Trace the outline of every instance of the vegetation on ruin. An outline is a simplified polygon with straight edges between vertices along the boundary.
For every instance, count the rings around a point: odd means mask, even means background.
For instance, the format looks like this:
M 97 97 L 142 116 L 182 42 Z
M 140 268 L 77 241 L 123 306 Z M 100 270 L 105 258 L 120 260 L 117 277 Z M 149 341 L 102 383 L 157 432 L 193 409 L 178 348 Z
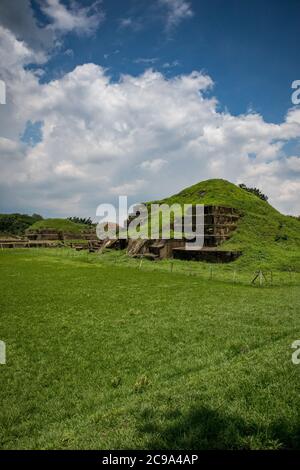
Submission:
M 38 221 L 31 226 L 29 230 L 32 231 L 41 230 L 54 229 L 58 231 L 61 231 L 73 233 L 79 233 L 83 231 L 89 230 L 89 226 L 85 224 L 81 224 L 68 219 L 52 218 L 48 218 L 50 219 L 45 219 Z
M 32 216 L 25 214 L 0 214 L 0 237 L 19 236 L 25 236 L 28 230 L 31 231 L 52 229 L 59 231 L 63 231 L 71 233 L 78 233 L 92 229 L 93 226 L 90 218 L 85 218 L 73 217 L 68 219 L 58 218 L 53 218 L 43 219 L 43 217 L 37 214 L 33 214 Z
M 261 198 L 255 193 L 244 189 L 222 179 L 213 179 L 201 182 L 183 190 L 177 194 L 159 201 L 151 201 L 158 203 L 166 203 L 170 205 L 177 203 L 181 205 L 188 204 L 218 205 L 235 208 L 239 212 L 240 216 L 237 229 L 233 231 L 230 239 L 221 245 L 218 249 L 242 251 L 242 256 L 233 264 L 240 269 L 253 269 L 295 271 L 300 271 L 300 226 L 298 218 L 281 214 L 266 201 Z M 90 229 L 94 230 L 94 225 L 89 225 L 91 219 L 81 219 L 77 217 L 71 219 L 45 219 L 32 221 L 33 216 L 22 216 L 26 223 L 26 228 L 30 231 L 53 229 L 76 234 Z M 1 221 L 8 220 L 11 215 L 5 214 L 6 220 L 0 215 L 0 233 L 1 231 Z M 10 232 L 3 229 L 3 235 Z M 17 230 L 21 230 L 17 222 Z
M 78 224 L 82 224 L 90 226 L 94 225 L 93 224 L 92 219 L 89 217 L 80 217 L 75 216 L 71 217 L 68 217 L 68 221 L 69 220 Z
M 195 204 L 216 205 L 232 207 L 238 210 L 241 216 L 239 220 L 237 229 L 233 232 L 230 239 L 221 245 L 221 248 L 242 251 L 243 255 L 234 263 L 242 268 L 259 266 L 263 269 L 300 270 L 300 228 L 299 221 L 295 218 L 281 214 L 266 201 L 262 200 L 258 196 L 222 179 L 213 179 L 204 181 L 185 189 L 177 194 L 156 202 L 171 204 L 177 203 L 182 204 Z

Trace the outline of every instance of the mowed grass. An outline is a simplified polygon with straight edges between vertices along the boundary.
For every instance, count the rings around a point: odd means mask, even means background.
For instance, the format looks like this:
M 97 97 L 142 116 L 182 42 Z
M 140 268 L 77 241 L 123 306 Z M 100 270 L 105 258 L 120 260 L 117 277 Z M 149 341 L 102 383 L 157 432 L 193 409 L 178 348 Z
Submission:
M 0 339 L 7 343 L 7 365 L 0 365 L 0 448 L 5 449 L 105 449 L 156 448 L 177 449 L 257 449 L 300 448 L 300 367 L 291 363 L 291 343 L 300 337 L 300 289 L 296 284 L 261 288 L 213 281 L 178 273 L 144 271 L 111 263 L 91 263 L 84 257 L 69 257 L 46 250 L 28 250 L 4 250 L 0 252 L 0 282 L 1 290 Z

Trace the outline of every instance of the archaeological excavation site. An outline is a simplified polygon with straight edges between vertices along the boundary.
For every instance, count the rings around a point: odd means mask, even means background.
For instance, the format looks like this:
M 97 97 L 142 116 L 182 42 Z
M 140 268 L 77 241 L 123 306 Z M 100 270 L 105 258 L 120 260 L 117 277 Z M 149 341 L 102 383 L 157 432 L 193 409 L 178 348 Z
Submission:
M 77 233 L 51 228 L 29 228 L 26 232 L 25 237 L 1 239 L 0 244 L 1 248 L 45 248 L 69 246 L 79 251 L 87 248 L 91 253 L 106 250 L 127 250 L 128 255 L 132 257 L 141 257 L 155 261 L 169 258 L 199 261 L 220 262 L 229 262 L 234 260 L 242 253 L 238 251 L 226 250 L 221 248 L 223 242 L 229 239 L 232 233 L 236 228 L 240 215 L 235 209 L 221 206 L 204 206 L 204 227 L 198 227 L 204 235 L 202 247 L 189 248 L 190 239 L 186 239 L 183 232 L 179 238 L 173 237 L 166 239 L 162 238 L 148 239 L 135 239 L 118 237 L 124 229 L 116 228 L 117 238 L 111 238 L 109 234 L 109 228 L 107 223 L 108 236 L 103 241 L 97 238 L 95 227 Z M 192 215 L 190 228 L 194 233 L 197 228 L 196 217 Z M 138 212 L 128 218 L 127 225 L 138 216 Z M 175 227 L 173 222 L 171 228 Z
M 170 233 L 168 237 L 164 237 L 161 221 L 157 236 L 151 236 L 151 230 L 147 231 L 147 237 L 130 237 L 130 224 L 140 216 L 139 211 L 135 210 L 124 223 L 122 227 L 112 223 L 103 223 L 106 236 L 101 239 L 97 236 L 97 227 L 95 223 L 88 226 L 79 226 L 71 220 L 63 219 L 46 219 L 35 223 L 27 228 L 23 236 L 0 238 L 0 248 L 46 248 L 69 247 L 78 251 L 85 250 L 97 253 L 106 250 L 125 250 L 129 257 L 140 258 L 157 261 L 169 258 L 217 263 L 224 263 L 234 261 L 242 254 L 241 250 L 224 248 L 224 243 L 229 240 L 235 231 L 242 216 L 242 211 L 229 205 L 213 204 L 203 204 L 201 198 L 197 203 L 201 203 L 203 210 L 201 222 L 197 219 L 194 210 L 188 217 L 188 225 L 184 219 L 184 210 L 177 219 L 174 212 L 169 222 Z M 185 238 L 187 233 L 191 234 L 202 233 L 202 241 L 200 247 L 196 243 L 191 247 L 192 237 Z M 179 196 L 179 206 L 189 202 Z M 147 220 L 150 220 L 151 210 L 149 209 Z M 179 226 L 180 233 L 173 229 Z M 207 193 L 202 191 L 201 197 Z M 189 204 L 193 208 L 195 204 Z M 172 203 L 170 207 L 172 212 Z
M 65 219 L 42 219 L 28 226 L 22 233 L 11 235 L 7 229 L 0 237 L 0 248 L 67 248 L 99 254 L 109 251 L 117 250 L 131 258 L 140 258 L 157 262 L 168 259 L 214 263 L 230 263 L 240 259 L 246 262 L 252 259 L 254 252 L 256 259 L 271 259 L 279 249 L 285 252 L 287 245 L 293 247 L 292 240 L 298 241 L 298 222 L 287 216 L 282 215 L 266 201 L 227 181 L 218 179 L 204 181 L 183 190 L 179 193 L 164 199 L 145 203 L 146 212 L 141 216 L 137 204 L 122 225 L 111 222 L 96 223 L 90 219 L 88 224 L 80 223 L 73 218 Z M 169 209 L 168 227 L 168 237 L 163 229 L 163 221 L 159 214 L 157 230 L 152 230 L 151 208 L 159 206 L 158 213 L 164 205 Z M 196 217 L 195 207 L 200 205 L 203 210 L 201 219 Z M 133 223 L 139 236 L 132 236 L 130 229 Z M 201 234 L 201 244 L 194 237 L 194 244 L 191 235 Z M 105 233 L 103 237 L 99 237 L 99 224 Z M 183 212 L 188 205 L 192 209 L 190 214 Z M 176 213 L 174 206 L 181 210 Z
M 221 206 L 204 205 L 204 210 L 203 225 L 197 227 L 197 221 L 195 213 L 190 216 L 190 222 L 188 226 L 184 226 L 183 217 L 180 225 L 185 229 L 179 236 L 168 239 L 160 238 L 144 240 L 143 239 L 133 240 L 129 238 L 127 250 L 130 256 L 139 257 L 144 257 L 151 260 L 157 260 L 169 258 L 198 261 L 221 262 L 229 262 L 235 260 L 241 255 L 240 251 L 225 250 L 221 248 L 222 243 L 229 239 L 233 231 L 237 228 L 237 224 L 240 217 L 238 211 L 233 208 Z M 203 246 L 199 247 L 195 246 L 191 246 L 191 240 L 185 237 L 185 233 L 197 233 L 203 233 Z M 171 225 L 171 229 L 174 229 L 174 221 Z

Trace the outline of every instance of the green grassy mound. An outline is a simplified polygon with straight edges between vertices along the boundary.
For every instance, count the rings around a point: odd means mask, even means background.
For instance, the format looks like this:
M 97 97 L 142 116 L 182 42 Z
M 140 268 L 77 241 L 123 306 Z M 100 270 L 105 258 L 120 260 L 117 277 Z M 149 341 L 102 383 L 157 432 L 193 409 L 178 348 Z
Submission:
M 182 205 L 187 204 L 221 205 L 238 209 L 242 215 L 239 221 L 237 230 L 233 232 L 232 237 L 220 246 L 225 249 L 241 250 L 244 255 L 235 262 L 238 265 L 252 267 L 258 266 L 267 269 L 300 270 L 300 222 L 292 217 L 283 215 L 274 208 L 267 202 L 225 180 L 219 179 L 214 179 L 201 182 L 183 190 L 177 194 L 156 202 L 170 204 L 178 203 Z
M 29 227 L 28 231 L 34 231 L 50 229 L 54 229 L 60 231 L 74 233 L 78 233 L 89 230 L 89 227 L 84 224 L 75 223 L 67 219 L 53 218 L 46 219 L 38 221 Z

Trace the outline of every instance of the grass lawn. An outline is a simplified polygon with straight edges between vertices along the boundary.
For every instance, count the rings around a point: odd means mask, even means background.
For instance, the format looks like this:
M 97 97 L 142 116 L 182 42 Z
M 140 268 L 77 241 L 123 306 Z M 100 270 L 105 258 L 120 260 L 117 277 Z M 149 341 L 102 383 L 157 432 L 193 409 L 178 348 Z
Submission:
M 177 272 L 142 270 L 118 263 L 90 262 L 87 256 L 67 256 L 67 251 L 26 250 L 4 250 L 0 252 L 0 339 L 6 342 L 8 364 L 0 366 L 0 445 L 2 449 L 23 448 L 46 449 L 83 449 L 167 448 L 174 449 L 249 448 L 253 449 L 300 448 L 300 367 L 291 363 L 291 343 L 300 337 L 300 287 L 292 283 L 261 288 L 218 281 Z

